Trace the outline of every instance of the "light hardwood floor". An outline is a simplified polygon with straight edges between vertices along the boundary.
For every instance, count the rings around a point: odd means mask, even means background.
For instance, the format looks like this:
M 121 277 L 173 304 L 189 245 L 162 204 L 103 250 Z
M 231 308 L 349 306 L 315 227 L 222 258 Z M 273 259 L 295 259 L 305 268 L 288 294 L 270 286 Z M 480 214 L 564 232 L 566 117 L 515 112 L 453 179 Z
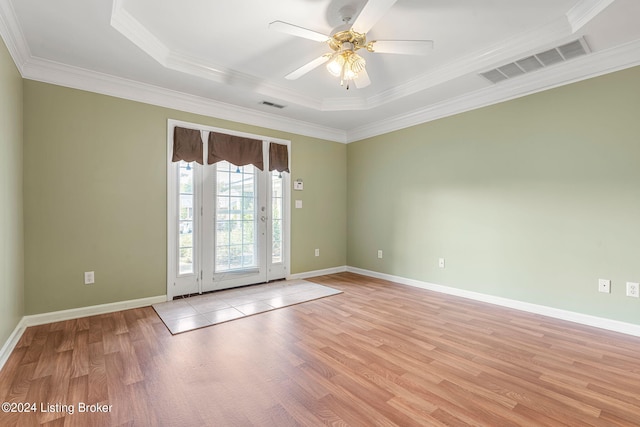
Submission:
M 54 412 L 28 414 L 0 413 L 0 426 L 25 425 L 69 426 L 136 425 L 169 426 L 319 426 L 437 426 L 441 425 L 524 426 L 640 426 L 640 339 L 628 336 L 347 273 L 307 279 L 342 290 L 342 294 L 172 336 L 150 307 L 28 328 L 0 374 L 0 401 L 74 405 L 74 415 Z M 111 405 L 111 413 L 78 413 L 79 403 Z

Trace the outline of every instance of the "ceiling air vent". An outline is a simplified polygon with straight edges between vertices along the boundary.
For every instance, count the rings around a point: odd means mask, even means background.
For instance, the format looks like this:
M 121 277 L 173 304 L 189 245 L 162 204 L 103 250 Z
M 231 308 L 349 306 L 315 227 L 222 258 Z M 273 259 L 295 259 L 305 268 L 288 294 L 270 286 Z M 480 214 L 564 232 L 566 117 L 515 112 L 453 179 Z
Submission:
M 263 105 L 275 108 L 281 109 L 285 108 L 285 105 L 278 104 L 267 101 L 262 101 L 258 103 L 261 105 Z
M 527 73 L 575 58 L 589 53 L 589 49 L 583 37 L 571 42 L 504 65 L 480 74 L 494 84 Z

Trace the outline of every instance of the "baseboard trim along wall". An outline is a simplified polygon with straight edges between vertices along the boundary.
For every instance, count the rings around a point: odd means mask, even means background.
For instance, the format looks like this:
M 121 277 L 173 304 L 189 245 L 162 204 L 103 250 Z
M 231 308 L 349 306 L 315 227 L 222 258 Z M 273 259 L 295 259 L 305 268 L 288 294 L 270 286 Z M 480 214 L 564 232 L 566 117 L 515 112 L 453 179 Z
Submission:
M 347 271 L 348 267 L 346 266 L 341 266 L 319 270 L 298 273 L 287 276 L 287 280 L 305 279 L 308 278 L 319 276 L 339 273 Z
M 640 337 L 640 325 L 633 324 L 560 309 L 524 302 L 455 288 L 387 274 L 348 266 L 346 271 L 380 279 L 391 281 L 396 283 L 475 300 L 514 309 L 572 322 L 584 325 L 590 326 L 634 336 Z
M 1 370 L 26 329 L 24 317 L 18 322 L 18 324 L 12 333 L 4 344 L 0 350 L 0 370 Z
M 157 296 L 118 302 L 71 309 L 53 312 L 24 316 L 20 321 L 8 339 L 0 350 L 0 368 L 1 370 L 27 327 L 61 321 L 114 312 L 129 309 L 149 306 L 156 303 L 165 302 L 167 299 L 166 295 Z
M 166 295 L 138 299 L 98 305 L 83 307 L 53 312 L 25 316 L 24 319 L 27 327 L 61 321 L 75 319 L 90 316 L 114 312 L 129 309 L 149 306 L 153 304 L 167 301 Z
M 396 283 L 461 297 L 537 314 L 634 336 L 640 337 L 640 325 L 633 324 L 539 305 L 450 287 L 349 266 L 340 266 L 331 268 L 293 274 L 287 277 L 288 280 L 301 279 L 344 272 L 350 272 L 366 276 L 390 281 Z M 0 368 L 1 370 L 27 327 L 118 311 L 147 306 L 168 300 L 166 295 L 92 306 L 33 315 L 24 316 L 0 350 Z

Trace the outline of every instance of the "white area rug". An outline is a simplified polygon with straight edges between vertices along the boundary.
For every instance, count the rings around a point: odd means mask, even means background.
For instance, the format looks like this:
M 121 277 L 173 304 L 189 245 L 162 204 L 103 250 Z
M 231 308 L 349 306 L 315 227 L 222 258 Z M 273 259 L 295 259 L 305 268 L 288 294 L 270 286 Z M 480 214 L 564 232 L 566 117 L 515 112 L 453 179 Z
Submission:
M 160 303 L 151 305 L 172 334 L 176 334 L 260 313 L 341 293 L 339 290 L 303 280 L 289 280 L 218 291 L 201 295 Z

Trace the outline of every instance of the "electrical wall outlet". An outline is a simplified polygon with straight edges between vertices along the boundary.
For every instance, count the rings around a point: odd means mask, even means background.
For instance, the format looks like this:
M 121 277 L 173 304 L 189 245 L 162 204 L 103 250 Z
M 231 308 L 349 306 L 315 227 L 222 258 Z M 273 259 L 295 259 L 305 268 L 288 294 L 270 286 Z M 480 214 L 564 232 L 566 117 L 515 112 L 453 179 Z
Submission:
M 89 271 L 91 272 L 84 272 L 84 284 L 87 285 L 94 284 L 95 282 L 95 275 L 94 271 Z
M 639 298 L 640 296 L 640 285 L 639 283 L 631 282 L 627 282 L 626 285 L 626 296 L 637 298 Z
M 604 279 L 599 279 L 598 284 L 598 291 L 604 293 L 610 293 L 611 281 L 612 280 Z
M 320 251 L 319 249 L 315 249 L 315 256 L 318 257 L 320 256 Z
M 439 261 L 438 262 L 439 268 L 445 268 L 445 258 L 439 258 Z
M 377 257 L 380 259 L 384 258 L 383 257 L 383 252 L 382 250 L 378 250 L 377 253 Z

